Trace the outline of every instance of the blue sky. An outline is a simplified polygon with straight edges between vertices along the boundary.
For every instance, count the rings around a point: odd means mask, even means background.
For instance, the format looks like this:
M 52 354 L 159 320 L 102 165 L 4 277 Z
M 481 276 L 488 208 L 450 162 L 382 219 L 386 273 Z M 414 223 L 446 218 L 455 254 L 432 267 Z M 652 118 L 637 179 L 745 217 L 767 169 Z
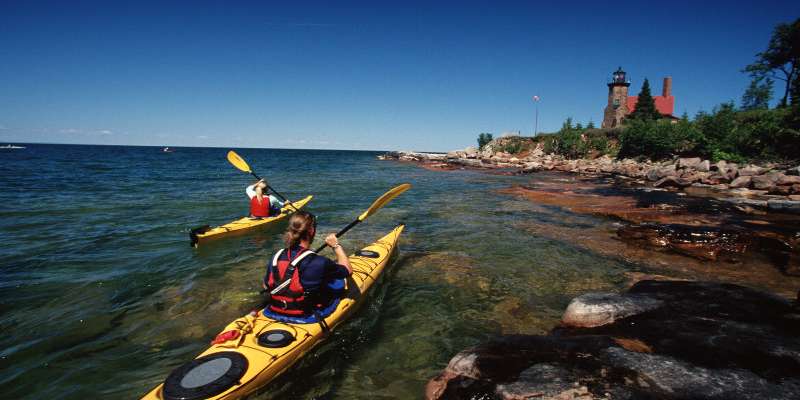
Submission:
M 564 2 L 348 3 L 218 2 L 139 2 L 123 6 L 86 2 L 3 1 L 0 5 L 0 142 L 27 142 L 207 146 L 400 150 L 446 150 L 473 145 L 479 132 L 531 134 L 534 124 L 533 95 L 539 95 L 539 131 L 555 131 L 568 115 L 579 121 L 601 121 L 606 99 L 606 80 L 618 65 L 630 73 L 633 94 L 637 93 L 645 76 L 660 94 L 662 76 L 672 75 L 677 114 L 709 109 L 723 101 L 739 100 L 749 78 L 739 71 L 764 49 L 775 24 L 800 18 L 800 2 L 660 2 Z

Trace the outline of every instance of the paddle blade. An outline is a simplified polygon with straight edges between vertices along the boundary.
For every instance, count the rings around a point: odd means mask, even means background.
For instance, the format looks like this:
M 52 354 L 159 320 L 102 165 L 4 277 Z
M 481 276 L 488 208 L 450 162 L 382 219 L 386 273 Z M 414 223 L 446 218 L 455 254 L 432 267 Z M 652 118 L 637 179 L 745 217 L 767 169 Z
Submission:
M 243 172 L 252 173 L 251 169 L 245 160 L 240 157 L 237 153 L 232 150 L 228 152 L 227 157 L 228 161 L 235 167 Z
M 404 192 L 411 188 L 411 184 L 402 184 L 393 188 L 372 203 L 372 205 L 363 213 L 358 217 L 358 221 L 362 221 L 381 208 L 395 198 Z

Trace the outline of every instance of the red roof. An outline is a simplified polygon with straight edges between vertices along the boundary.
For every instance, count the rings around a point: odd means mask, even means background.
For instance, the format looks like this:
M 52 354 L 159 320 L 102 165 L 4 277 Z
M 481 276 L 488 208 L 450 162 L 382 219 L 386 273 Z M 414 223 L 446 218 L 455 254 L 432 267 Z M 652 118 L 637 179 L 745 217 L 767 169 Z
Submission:
M 655 103 L 656 109 L 662 114 L 672 116 L 674 109 L 674 96 L 654 96 L 653 98 Z M 627 107 L 629 112 L 633 112 L 638 101 L 638 96 L 628 96 L 627 101 Z

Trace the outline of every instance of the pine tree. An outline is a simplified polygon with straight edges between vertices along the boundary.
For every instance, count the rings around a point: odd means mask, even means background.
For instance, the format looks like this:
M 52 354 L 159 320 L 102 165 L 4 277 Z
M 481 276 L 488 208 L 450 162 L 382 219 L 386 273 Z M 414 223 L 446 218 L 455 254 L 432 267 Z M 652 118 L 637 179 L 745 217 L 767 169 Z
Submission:
M 643 84 L 642 88 L 639 94 L 635 109 L 628 117 L 629 119 L 648 120 L 653 120 L 661 118 L 661 115 L 656 108 L 654 100 L 651 94 L 650 87 L 648 79 L 645 78 Z
M 772 96 L 773 81 L 769 77 L 759 76 L 755 76 L 742 97 L 742 109 L 746 110 L 765 109 L 769 108 L 769 102 Z
M 586 129 L 595 129 L 595 126 L 592 120 L 590 120 L 587 124 Z
M 572 121 L 573 123 L 572 117 L 568 117 L 562 125 L 561 132 L 569 131 L 573 129 L 573 126 Z

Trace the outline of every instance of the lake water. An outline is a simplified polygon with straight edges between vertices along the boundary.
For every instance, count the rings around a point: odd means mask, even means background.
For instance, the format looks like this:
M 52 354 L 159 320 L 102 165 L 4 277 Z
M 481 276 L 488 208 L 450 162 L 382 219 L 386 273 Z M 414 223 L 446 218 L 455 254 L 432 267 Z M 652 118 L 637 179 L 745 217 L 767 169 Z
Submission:
M 172 369 L 195 357 L 227 323 L 251 310 L 259 301 L 258 291 L 266 260 L 280 245 L 281 226 L 208 243 L 195 250 L 189 246 L 188 233 L 193 226 L 226 223 L 248 212 L 244 188 L 254 180 L 226 162 L 227 148 L 176 148 L 174 153 L 162 153 L 160 148 L 28 144 L 26 149 L 0 150 L 0 378 L 0 392 L 4 398 L 27 399 L 137 398 L 161 382 Z M 439 372 L 456 352 L 499 333 L 543 333 L 555 326 L 570 298 L 590 290 L 618 290 L 624 285 L 626 272 L 642 269 L 614 255 L 603 255 L 552 236 L 531 233 L 530 225 L 590 227 L 607 221 L 534 204 L 496 191 L 537 178 L 493 175 L 472 171 L 438 172 L 403 163 L 378 161 L 375 152 L 243 149 L 237 152 L 276 189 L 294 200 L 313 193 L 308 209 L 319 216 L 320 233 L 337 231 L 366 209 L 373 200 L 393 186 L 407 181 L 414 187 L 346 235 L 341 242 L 349 252 L 373 241 L 401 222 L 407 225 L 389 272 L 369 307 L 364 307 L 325 344 L 288 373 L 250 398 L 398 399 L 421 398 L 426 381 Z

